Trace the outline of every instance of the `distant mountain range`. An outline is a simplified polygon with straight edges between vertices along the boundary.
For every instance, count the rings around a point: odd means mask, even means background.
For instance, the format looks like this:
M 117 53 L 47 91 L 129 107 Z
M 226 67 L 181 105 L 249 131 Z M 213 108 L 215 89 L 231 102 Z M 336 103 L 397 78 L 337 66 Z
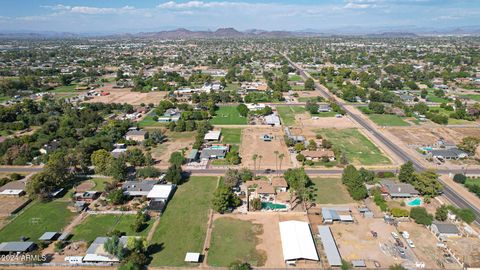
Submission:
M 33 32 L 29 31 L 13 32 L 12 31 L 4 32 L 0 31 L 0 38 L 73 38 L 96 37 L 140 38 L 171 39 L 206 38 L 253 38 L 257 37 L 262 38 L 308 37 L 348 36 L 392 37 L 406 37 L 429 36 L 480 36 L 480 26 L 453 27 L 448 29 L 422 28 L 411 26 L 404 26 L 402 27 L 381 27 L 375 28 L 353 27 L 347 27 L 325 30 L 308 29 L 295 31 L 272 31 L 256 29 L 241 31 L 231 28 L 220 28 L 214 31 L 208 30 L 201 30 L 195 31 L 184 28 L 180 28 L 172 30 L 154 31 L 131 33 L 134 32 L 118 33 L 74 33 L 49 31 L 41 32 Z

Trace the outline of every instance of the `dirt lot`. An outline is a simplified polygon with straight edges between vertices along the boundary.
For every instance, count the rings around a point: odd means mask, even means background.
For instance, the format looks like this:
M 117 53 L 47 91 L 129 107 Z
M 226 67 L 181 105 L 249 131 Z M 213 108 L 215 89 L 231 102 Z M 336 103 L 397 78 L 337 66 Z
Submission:
M 166 132 L 167 141 L 163 143 L 152 149 L 151 153 L 153 158 L 157 161 L 156 166 L 160 168 L 167 168 L 169 165 L 168 161 L 172 153 L 176 151 L 180 151 L 184 148 L 189 148 L 190 150 L 195 140 L 195 132 L 190 132 L 176 133 Z
M 428 229 L 421 225 L 417 224 L 413 222 L 405 222 L 399 224 L 398 231 L 408 231 L 411 239 L 415 245 L 413 251 L 418 260 L 426 264 L 426 268 L 435 269 L 441 268 L 450 269 L 459 269 L 460 265 L 454 263 L 450 263 L 444 260 L 443 256 L 444 252 L 436 246 L 437 240 L 433 234 L 428 231 Z
M 256 249 L 266 251 L 267 257 L 267 261 L 263 267 L 268 268 L 284 268 L 285 264 L 283 260 L 283 255 L 282 246 L 279 227 L 278 223 L 284 221 L 292 220 L 305 221 L 309 221 L 304 213 L 291 213 L 257 212 L 253 212 L 246 214 L 240 214 L 222 215 L 222 217 L 227 216 L 243 220 L 248 220 L 252 222 L 263 226 L 263 234 L 259 235 L 260 241 Z M 318 267 L 318 264 L 313 262 L 305 263 L 297 263 L 297 267 L 302 267 L 309 268 Z M 217 215 L 213 218 L 219 217 Z
M 317 129 L 326 128 L 334 128 L 341 129 L 346 128 L 359 127 L 348 117 L 344 116 L 340 118 L 332 117 L 319 117 L 318 119 L 314 119 L 307 113 L 305 114 L 297 115 L 297 123 L 302 124 L 299 126 Z
M 102 91 L 111 93 L 110 95 L 104 96 L 98 96 L 86 102 L 118 103 L 127 103 L 133 105 L 139 105 L 142 103 L 147 104 L 151 103 L 158 104 L 165 96 L 167 92 L 150 92 L 146 93 L 134 92 L 130 91 L 130 89 L 120 89 L 112 88 L 112 85 L 107 84 L 106 86 L 94 90 L 100 92 Z
M 403 142 L 408 145 L 431 145 L 441 138 L 443 138 L 448 141 L 459 143 L 464 137 L 471 136 L 480 136 L 480 129 L 475 127 L 469 128 L 458 128 L 436 127 L 411 127 L 409 128 L 389 128 L 385 130 L 397 137 Z
M 459 238 L 455 239 L 455 238 L 450 239 L 447 243 L 448 247 L 451 248 L 454 253 L 461 259 L 465 259 L 465 263 L 471 266 L 476 268 L 480 267 L 480 239 L 473 237 L 468 238 L 462 237 L 464 238 Z
M 240 154 L 242 158 L 242 166 L 253 169 L 254 163 L 252 159 L 253 155 L 257 154 L 258 156 L 262 156 L 261 161 L 259 157 L 256 162 L 257 169 L 268 169 L 266 168 L 275 169 L 276 167 L 276 156 L 274 152 L 275 151 L 285 155 L 285 157 L 282 162 L 282 169 L 287 169 L 293 167 L 288 150 L 283 137 L 284 135 L 283 129 L 279 127 L 253 127 L 244 129 L 241 140 L 242 144 L 240 148 Z M 275 137 L 272 141 L 268 142 L 262 141 L 261 136 L 265 134 Z
M 4 196 L 0 197 L 0 217 L 5 217 L 10 215 L 10 214 L 21 206 L 28 201 L 28 200 L 27 196 L 19 197 L 7 197 Z

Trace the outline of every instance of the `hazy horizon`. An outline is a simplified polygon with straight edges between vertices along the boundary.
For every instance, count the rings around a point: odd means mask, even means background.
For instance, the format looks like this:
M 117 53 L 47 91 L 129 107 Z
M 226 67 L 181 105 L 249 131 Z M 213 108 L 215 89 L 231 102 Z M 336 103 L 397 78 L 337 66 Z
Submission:
M 230 27 L 243 31 L 251 29 L 297 31 L 307 29 L 324 30 L 356 28 L 361 29 L 377 28 L 407 30 L 412 29 L 431 29 L 438 30 L 469 26 L 477 26 L 480 15 L 480 2 L 472 0 L 338 0 L 313 1 L 303 0 L 293 2 L 284 0 L 260 1 L 243 0 L 231 1 L 200 1 L 192 0 L 188 1 L 118 0 L 97 1 L 93 0 L 80 1 L 76 0 L 28 0 L 22 1 L 4 0 L 0 6 L 0 31 L 14 32 L 19 31 L 45 31 L 82 33 L 95 32 L 134 32 L 170 30 L 180 28 L 186 28 L 192 30 L 213 30 Z

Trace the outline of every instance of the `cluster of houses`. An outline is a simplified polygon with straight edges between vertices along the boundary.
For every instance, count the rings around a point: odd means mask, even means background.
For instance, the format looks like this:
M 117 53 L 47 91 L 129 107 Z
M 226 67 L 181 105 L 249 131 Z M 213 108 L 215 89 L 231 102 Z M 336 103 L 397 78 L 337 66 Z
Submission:
M 202 162 L 206 162 L 210 160 L 220 159 L 224 159 L 229 151 L 231 150 L 231 146 L 227 144 L 220 143 L 221 139 L 221 130 L 211 130 L 204 135 L 204 143 L 200 149 L 193 149 L 188 153 L 186 158 L 187 162 L 191 163 L 200 161 Z

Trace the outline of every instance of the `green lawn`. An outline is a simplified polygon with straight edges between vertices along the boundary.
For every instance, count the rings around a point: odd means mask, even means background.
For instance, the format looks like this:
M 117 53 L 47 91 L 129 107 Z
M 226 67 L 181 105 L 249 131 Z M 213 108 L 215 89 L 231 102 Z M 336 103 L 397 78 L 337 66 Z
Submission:
M 167 125 L 164 123 L 163 123 L 156 121 L 153 119 L 156 114 L 153 110 L 147 114 L 139 123 L 138 121 L 138 126 L 142 128 L 147 127 L 155 127 Z
M 236 108 L 236 106 L 221 106 L 216 112 L 216 114 L 210 121 L 212 125 L 246 125 L 247 123 L 247 118 L 240 115 Z
M 462 95 L 461 97 L 469 99 L 475 101 L 479 101 L 480 103 L 480 94 L 469 94 L 465 95 Z
M 460 119 L 450 118 L 450 114 L 451 114 L 455 111 L 448 111 L 443 108 L 437 107 L 430 107 L 431 110 L 435 112 L 439 111 L 437 112 L 440 114 L 442 114 L 449 117 L 447 125 L 464 125 L 473 124 L 477 123 L 475 121 L 471 121 Z
M 153 223 L 152 219 L 148 221 L 148 225 L 140 232 L 135 232 L 131 229 L 131 225 L 135 222 L 136 215 L 126 215 L 106 214 L 104 215 L 89 215 L 82 223 L 75 227 L 72 233 L 73 234 L 72 241 L 79 241 L 81 240 L 89 242 L 93 240 L 98 237 L 105 236 L 113 230 L 119 230 L 127 235 L 146 236 L 150 228 Z
M 0 95 L 0 102 L 4 102 L 10 100 L 8 99 L 12 99 L 8 96 Z
M 439 103 L 448 103 L 449 101 L 449 99 L 436 96 L 433 89 L 429 89 L 431 90 L 428 90 L 427 101 Z
M 277 106 L 277 110 L 281 119 L 283 125 L 286 126 L 290 126 L 295 124 L 295 115 L 297 114 L 301 114 L 305 112 L 305 108 L 302 106 Z
M 264 263 L 266 258 L 255 249 L 258 242 L 257 234 L 262 230 L 261 225 L 255 225 L 251 222 L 230 218 L 220 218 L 215 220 L 212 235 L 208 258 L 208 264 L 217 267 L 227 267 L 234 261 L 248 262 L 251 266 L 262 266 Z
M 289 81 L 293 81 L 297 82 L 302 81 L 302 77 L 298 75 L 291 75 L 293 76 L 289 76 Z
M 93 179 L 89 179 L 89 180 L 94 182 L 95 183 L 95 187 L 92 189 L 96 191 L 101 191 L 101 192 L 105 191 L 105 188 L 106 182 L 112 182 L 113 180 L 113 178 L 91 178 Z
M 301 85 L 292 85 L 292 87 L 291 87 L 293 91 L 304 91 L 305 89 L 305 87 Z
M 238 84 L 227 84 L 227 85 L 224 90 L 227 91 L 235 91 L 239 89 L 240 88 Z
M 333 146 L 341 150 L 345 155 L 349 162 L 358 165 L 366 165 L 387 164 L 391 163 L 389 159 L 383 155 L 383 153 L 367 138 L 356 129 L 354 128 L 348 129 L 323 129 L 316 131 L 325 138 L 332 142 Z
M 396 115 L 388 114 L 369 114 L 368 117 L 379 126 L 408 126 L 410 125 L 406 122 L 400 117 Z
M 29 237 L 29 240 L 37 242 L 39 237 L 45 232 L 50 231 L 54 231 L 61 232 L 64 227 L 71 221 L 75 214 L 67 209 L 68 202 L 60 201 L 54 201 L 45 203 L 34 201 L 22 211 L 9 223 L 2 229 L 0 231 L 0 242 L 9 241 L 20 241 L 21 236 Z
M 313 178 L 312 181 L 314 183 L 316 190 L 316 195 L 315 202 L 318 204 L 345 204 L 355 202 L 351 198 L 349 194 L 342 183 L 340 178 Z
M 70 84 L 72 85 L 63 86 L 59 86 L 55 88 L 51 91 L 49 92 L 58 93 L 71 92 L 75 92 L 76 90 L 74 89 L 78 86 L 75 84 Z
M 320 117 L 336 117 L 334 116 L 338 113 L 334 111 L 329 111 L 331 112 L 321 112 L 313 115 L 311 116 Z
M 241 143 L 241 139 L 242 129 L 240 128 L 222 128 L 221 133 L 222 131 L 222 143 L 229 144 L 239 144 Z
M 154 235 L 151 244 L 156 252 L 153 255 L 152 266 L 189 266 L 184 261 L 186 252 L 202 252 L 202 250 L 207 230 L 208 214 L 217 181 L 217 177 L 191 177 L 189 181 L 178 188 L 173 198 L 169 203 L 162 217 Z

